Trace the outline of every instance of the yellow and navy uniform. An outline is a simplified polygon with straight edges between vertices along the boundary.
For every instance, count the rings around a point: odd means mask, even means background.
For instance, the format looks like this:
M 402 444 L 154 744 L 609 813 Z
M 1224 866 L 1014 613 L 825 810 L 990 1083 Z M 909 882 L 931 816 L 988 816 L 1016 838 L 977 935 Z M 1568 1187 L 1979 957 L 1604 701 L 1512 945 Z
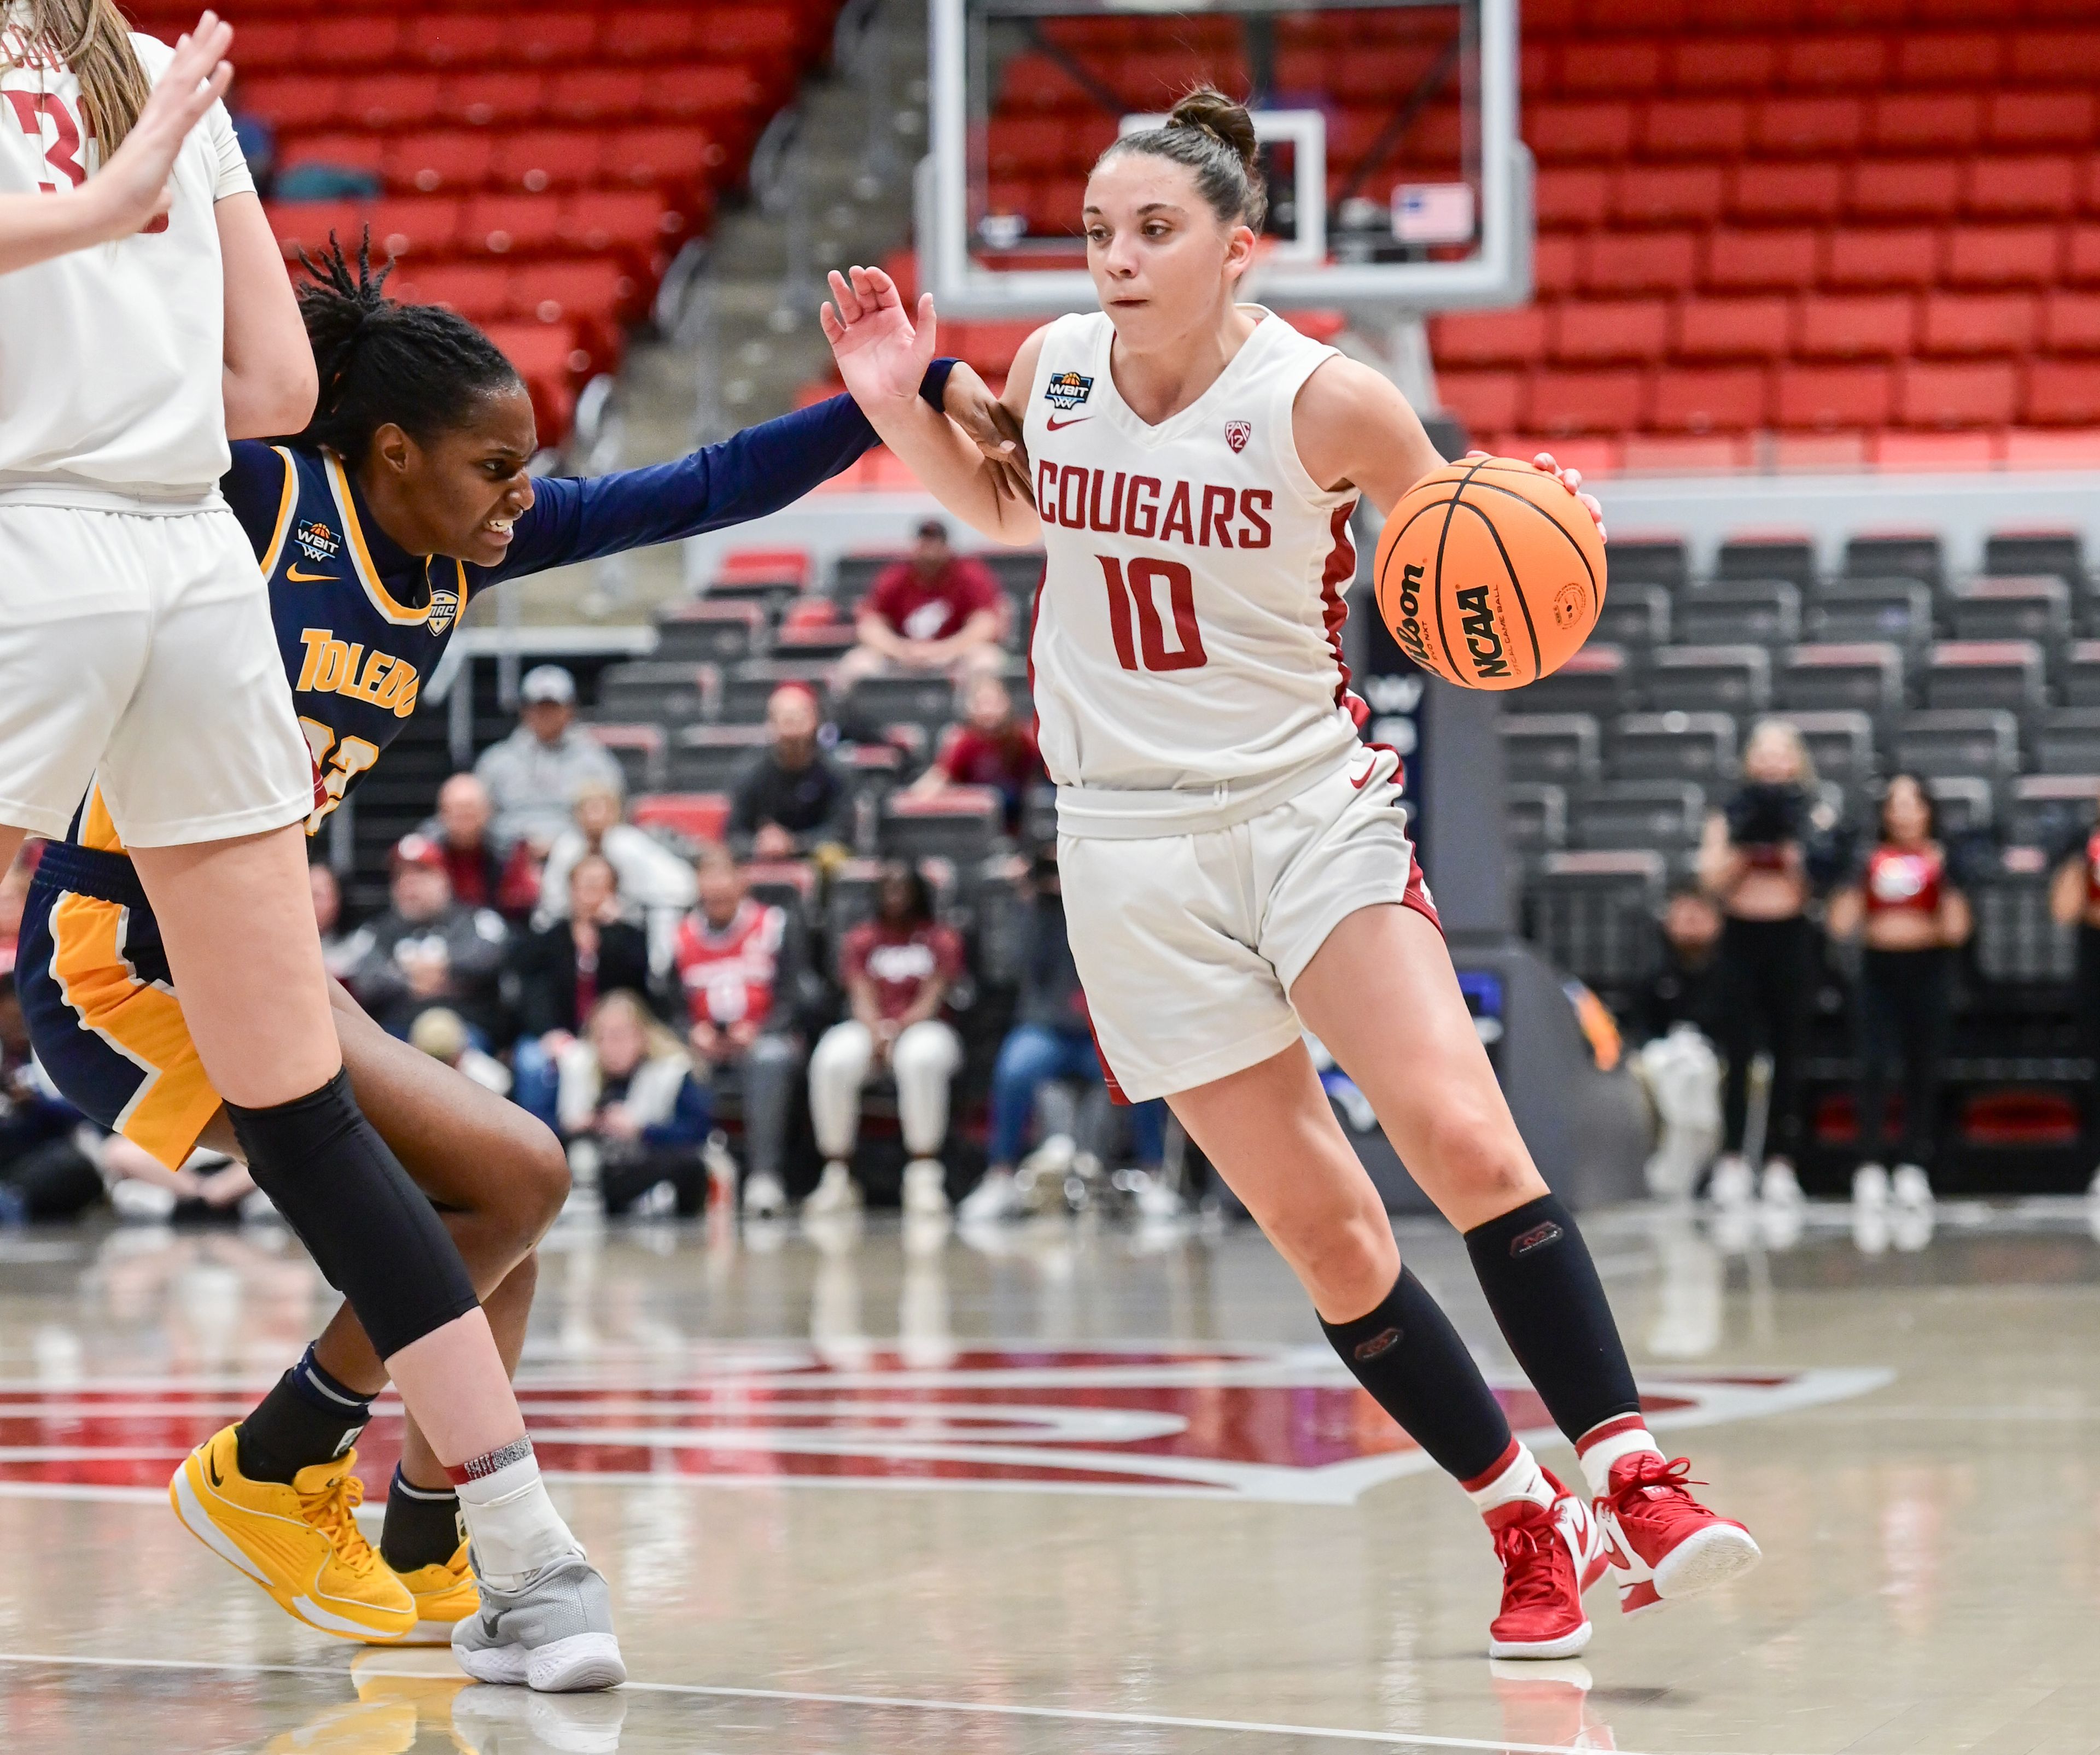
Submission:
M 312 833 L 371 768 L 412 713 L 472 596 L 505 580 L 741 523 L 785 506 L 858 459 L 876 438 L 852 399 L 841 396 L 758 426 L 672 463 L 597 478 L 537 479 L 534 505 L 517 520 L 506 559 L 489 569 L 404 551 L 379 529 L 341 460 L 323 448 L 239 442 L 221 489 L 249 537 L 267 580 L 280 656 L 316 765 Z M 90 793 L 64 840 L 46 847 L 26 906 L 15 971 L 37 1057 L 68 1100 L 173 1167 L 182 1163 L 220 1105 L 190 1041 L 150 906 L 98 793 Z M 923 390 L 938 408 L 948 362 L 939 361 Z

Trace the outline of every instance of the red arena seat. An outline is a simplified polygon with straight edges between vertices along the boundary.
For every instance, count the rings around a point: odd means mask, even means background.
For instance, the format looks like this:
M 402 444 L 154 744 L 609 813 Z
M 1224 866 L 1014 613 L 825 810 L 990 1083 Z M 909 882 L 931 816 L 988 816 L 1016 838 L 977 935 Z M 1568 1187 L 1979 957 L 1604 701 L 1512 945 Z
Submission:
M 1679 309 L 1675 353 L 1690 359 L 1779 359 L 1787 352 L 1792 325 L 1789 301 L 1781 296 L 1702 298 L 1686 302 Z
M 495 142 L 485 131 L 454 129 L 396 135 L 385 140 L 383 163 L 386 180 L 394 189 L 427 193 L 470 192 L 479 188 L 489 178 Z
M 2007 425 L 2013 420 L 2018 400 L 2015 368 L 2010 362 L 1944 363 L 1912 359 L 1904 364 L 1899 371 L 1897 417 L 1905 424 L 1920 427 L 1994 426 Z

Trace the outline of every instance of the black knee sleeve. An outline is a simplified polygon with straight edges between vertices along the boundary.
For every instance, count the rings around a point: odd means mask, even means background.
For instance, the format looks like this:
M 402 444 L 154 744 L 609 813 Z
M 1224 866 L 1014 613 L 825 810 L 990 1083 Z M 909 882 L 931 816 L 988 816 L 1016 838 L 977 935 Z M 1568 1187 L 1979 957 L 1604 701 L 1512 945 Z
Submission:
M 355 1103 L 346 1072 L 305 1097 L 266 1109 L 226 1106 L 256 1183 L 271 1198 L 331 1285 L 343 1294 L 382 1360 L 477 1307 L 479 1300 L 457 1248 L 439 1216 Z
M 1422 1283 L 1404 1266 L 1392 1290 L 1379 1305 L 1363 1317 L 1339 1325 L 1321 1324 L 1328 1340 L 1365 1389 L 1437 1463 L 1460 1481 L 1471 1481 L 1492 1468 L 1508 1449 L 1511 1436 L 1506 1417 L 1454 1326 Z
M 1558 1197 L 1548 1194 L 1464 1233 L 1479 1282 L 1511 1350 L 1563 1433 L 1573 1441 L 1604 1421 L 1639 1409 L 1638 1394 L 1621 1337 L 1589 1251 L 1573 1215 Z

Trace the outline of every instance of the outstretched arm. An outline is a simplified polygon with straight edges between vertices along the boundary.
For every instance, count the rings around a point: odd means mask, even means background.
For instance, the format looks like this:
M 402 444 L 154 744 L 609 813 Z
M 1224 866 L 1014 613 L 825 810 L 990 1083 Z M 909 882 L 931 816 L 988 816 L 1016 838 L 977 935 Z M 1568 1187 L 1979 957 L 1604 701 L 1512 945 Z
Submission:
M 944 507 L 985 536 L 1003 543 L 1021 546 L 1039 540 L 1041 528 L 1032 504 L 1015 493 L 1011 466 L 993 460 L 951 419 L 921 404 L 913 391 L 935 343 L 937 321 L 930 294 L 920 299 L 915 324 L 889 277 L 880 270 L 855 267 L 849 277 L 835 272 L 829 276 L 832 298 L 819 315 L 845 383 L 876 432 Z M 1006 407 L 1013 410 L 1014 385 L 1030 382 L 1040 336 L 1025 342 L 1009 376 Z
M 486 575 L 483 584 L 699 534 L 755 519 L 790 505 L 855 462 L 876 441 L 876 433 L 851 398 L 841 395 L 765 421 L 670 463 L 590 478 L 557 478 L 536 482 L 536 505 L 519 520 L 506 561 Z M 938 399 L 945 387 L 951 361 L 924 365 L 910 394 Z

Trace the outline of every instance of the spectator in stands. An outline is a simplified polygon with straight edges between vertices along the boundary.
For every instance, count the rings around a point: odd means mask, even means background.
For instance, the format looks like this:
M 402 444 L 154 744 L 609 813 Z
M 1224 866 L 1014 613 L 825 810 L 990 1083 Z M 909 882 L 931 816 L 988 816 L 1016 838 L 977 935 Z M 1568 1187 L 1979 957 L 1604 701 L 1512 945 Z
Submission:
M 418 1015 L 409 1033 L 409 1043 L 419 1052 L 448 1066 L 498 1096 L 510 1095 L 513 1087 L 513 1076 L 499 1059 L 476 1047 L 464 1020 L 449 1008 L 430 1008 Z
M 1722 1155 L 1715 1165 L 1710 1192 L 1718 1204 L 1740 1206 L 1760 1189 L 1757 1172 L 1744 1157 L 1750 1063 L 1760 1047 L 1772 1059 L 1761 1192 L 1768 1202 L 1793 1203 L 1800 1198 L 1793 1165 L 1800 1123 L 1800 1065 L 1820 974 L 1820 947 L 1807 911 L 1812 891 L 1811 865 L 1833 827 L 1829 811 L 1815 799 L 1816 775 L 1798 730 L 1774 717 L 1756 724 L 1744 751 L 1744 783 L 1706 825 L 1696 863 L 1701 886 L 1718 902 L 1725 916 L 1719 953 L 1721 1047 L 1727 1061 Z
M 736 780 L 728 825 L 729 844 L 741 857 L 773 860 L 797 858 L 825 848 L 844 849 L 850 840 L 853 798 L 847 779 L 819 745 L 820 714 L 814 691 L 792 682 L 774 690 L 766 708 L 767 748 L 754 756 Z
M 805 1055 L 796 1012 L 796 987 L 805 959 L 801 926 L 784 909 L 752 899 L 743 871 L 726 848 L 706 849 L 696 862 L 698 904 L 679 928 L 673 959 L 686 1008 L 688 1042 L 697 1066 L 711 1077 L 717 1105 L 732 1091 L 740 1100 L 745 1139 L 744 1210 L 754 1215 L 776 1215 L 786 1204 L 782 1175 L 792 1100 Z
M 850 1015 L 824 1033 L 813 1052 L 810 1067 L 810 1108 L 818 1147 L 826 1162 L 822 1180 L 804 1209 L 814 1217 L 849 1212 L 861 1200 L 848 1167 L 857 1136 L 862 1089 L 871 1077 L 887 1069 L 895 1074 L 901 1127 L 910 1158 L 902 1182 L 905 1211 L 929 1215 L 947 1210 L 944 1169 L 937 1157 L 947 1129 L 950 1082 L 963 1060 L 960 1040 L 940 1014 L 964 967 L 963 946 L 954 929 L 935 920 L 930 887 L 917 869 L 902 861 L 885 863 L 878 883 L 876 917 L 845 933 L 839 958 Z
M 861 677 L 897 672 L 943 672 L 957 677 L 999 669 L 1005 604 L 997 580 L 982 562 L 954 553 L 944 523 L 929 518 L 920 525 L 911 556 L 880 573 L 857 612 L 855 631 L 858 644 L 841 659 L 835 685 L 840 698 Z
M 1639 1025 L 1643 1036 L 1651 1038 L 1665 1036 L 1676 1025 L 1688 1023 L 1710 1040 L 1718 1042 L 1722 1034 L 1718 951 L 1725 924 L 1715 899 L 1693 884 L 1674 889 L 1665 906 L 1661 921 L 1662 965 L 1643 994 Z
M 1035 1111 L 1037 1090 L 1048 1081 L 1067 1078 L 1098 1087 L 1103 1083 L 1102 1068 L 1090 1028 L 1085 998 L 1070 947 L 1054 848 L 1044 847 L 1035 855 L 1022 937 L 1023 956 L 1021 990 L 1012 1026 L 1001 1047 L 993 1075 L 991 1134 L 986 1174 L 960 1207 L 960 1217 L 973 1222 L 1007 1217 L 1019 1210 L 1023 1199 L 1014 1173 Z M 1164 1103 L 1156 1099 L 1130 1110 L 1137 1166 L 1147 1175 L 1139 1194 L 1141 1206 L 1157 1192 L 1166 1197 L 1160 1210 L 1171 1211 L 1180 1204 L 1158 1180 L 1163 1154 Z
M 340 931 L 342 902 L 340 883 L 332 866 L 317 860 L 309 864 L 310 889 L 327 971 L 338 980 L 346 979 L 352 961 L 349 950 L 350 936 Z
M 2050 890 L 2051 912 L 2058 924 L 2077 929 L 2074 998 L 2082 1052 L 2100 1063 L 2100 827 L 2096 827 L 2057 865 Z M 2082 1150 L 2088 1163 L 2100 1162 L 2100 1079 L 2087 1084 Z M 2100 1167 L 2094 1168 L 2089 1191 L 2100 1202 Z
M 1890 779 L 1881 805 L 1878 836 L 1852 877 L 1832 898 L 1826 918 L 1833 939 L 1864 938 L 1855 1009 L 1861 1076 L 1856 1099 L 1860 1159 L 1852 1182 L 1855 1204 L 1923 1208 L 1933 1199 L 1929 1177 L 1937 1140 L 1941 1068 L 1952 1022 L 1955 948 L 1967 941 L 1972 923 L 1968 899 L 1956 885 L 1939 834 L 1936 809 L 1921 778 L 1906 772 Z M 1903 1135 L 1893 1174 L 1882 1162 L 1891 1061 L 1900 1056 L 1904 1069 Z
M 575 798 L 572 825 L 552 844 L 542 873 L 540 901 L 534 921 L 542 927 L 567 915 L 570 902 L 569 875 L 575 864 L 587 854 L 598 853 L 612 865 L 623 905 L 639 912 L 647 930 L 653 968 L 668 968 L 670 944 L 679 920 L 695 899 L 694 872 L 684 859 L 645 830 L 625 822 L 623 792 L 617 780 L 585 782 Z
M 996 675 L 980 674 L 966 686 L 964 722 L 951 730 L 938 758 L 910 788 L 915 796 L 935 796 L 951 786 L 988 787 L 1000 794 L 1008 833 L 1019 833 L 1027 790 L 1048 780 L 1034 731 L 1015 717 L 1011 694 Z
M 368 1012 L 389 1031 L 405 1039 L 417 1014 L 430 1006 L 448 1005 L 465 1019 L 485 1043 L 502 1040 L 503 1008 L 498 985 L 510 936 L 505 923 L 491 910 L 470 908 L 453 899 L 441 849 L 421 834 L 410 834 L 398 844 L 390 859 L 390 907 L 345 941 L 342 952 L 346 983 Z
M 505 850 L 522 840 L 541 857 L 570 825 L 570 812 L 580 790 L 589 782 L 620 787 L 623 780 L 616 759 L 575 723 L 576 686 L 570 672 L 558 665 L 543 664 L 527 672 L 521 683 L 520 724 L 510 737 L 483 751 L 475 767 L 494 806 L 496 842 Z
M 705 1205 L 706 1185 L 704 1150 L 712 1119 L 707 1094 L 677 1038 L 634 994 L 622 990 L 601 997 L 589 1015 L 585 1032 L 563 1051 L 559 1060 L 558 1127 L 580 1185 L 596 1184 L 609 1215 L 629 1211 L 696 1213 Z
M 421 832 L 435 841 L 443 853 L 455 898 L 470 906 L 494 909 L 514 926 L 523 924 L 534 911 L 539 892 L 539 873 L 532 847 L 522 840 L 510 844 L 507 855 L 499 851 L 491 833 L 495 812 L 487 786 L 477 774 L 462 771 L 449 777 L 439 789 L 435 815 L 424 823 Z
M 623 912 L 617 874 L 602 853 L 588 853 L 576 860 L 567 873 L 567 906 L 563 914 L 515 943 L 511 960 L 520 1033 L 514 1055 L 516 1101 L 551 1125 L 555 1123 L 557 1069 L 560 1056 L 574 1040 L 601 997 L 615 991 L 647 992 L 651 972 L 647 935 Z

